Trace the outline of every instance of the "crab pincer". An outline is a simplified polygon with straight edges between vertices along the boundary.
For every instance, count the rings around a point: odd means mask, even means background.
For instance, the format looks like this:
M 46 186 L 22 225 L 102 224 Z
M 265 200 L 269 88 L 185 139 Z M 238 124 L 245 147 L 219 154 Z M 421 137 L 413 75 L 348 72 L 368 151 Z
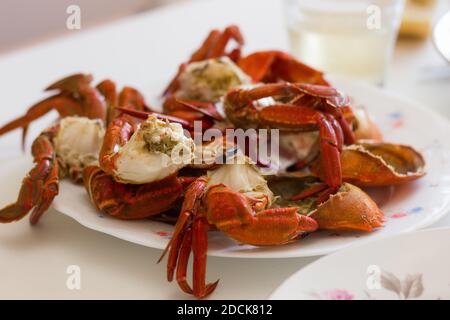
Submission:
M 316 231 L 319 225 L 313 218 L 299 214 L 297 207 L 272 207 L 273 196 L 265 180 L 254 166 L 249 164 L 248 160 L 241 163 L 227 164 L 209 172 L 207 176 L 200 177 L 189 186 L 172 238 L 160 259 L 161 260 L 168 251 L 167 274 L 168 281 L 172 281 L 176 269 L 176 278 L 181 290 L 202 299 L 213 292 L 219 282 L 206 284 L 206 255 L 208 246 L 207 235 L 208 230 L 217 230 L 239 242 L 257 246 L 282 245 L 299 239 L 301 235 Z M 187 279 L 187 266 L 191 251 L 193 255 L 193 287 L 189 285 Z

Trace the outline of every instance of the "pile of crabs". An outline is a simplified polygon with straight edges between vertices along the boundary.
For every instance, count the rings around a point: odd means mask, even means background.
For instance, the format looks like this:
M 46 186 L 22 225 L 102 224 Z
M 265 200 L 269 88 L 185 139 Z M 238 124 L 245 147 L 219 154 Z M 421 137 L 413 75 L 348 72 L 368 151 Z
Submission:
M 16 128 L 23 128 L 23 143 L 30 123 L 53 109 L 59 113 L 59 120 L 33 140 L 32 151 L 35 165 L 24 179 L 17 201 L 0 211 L 0 222 L 7 223 L 21 219 L 31 211 L 30 220 L 34 225 L 58 195 L 59 180 L 67 176 L 77 183 L 83 183 L 93 205 L 100 211 L 119 219 L 158 219 L 175 223 L 173 235 L 163 255 L 167 254 L 167 277 L 170 282 L 175 277 L 182 291 L 203 298 L 213 292 L 219 282 L 205 283 L 209 231 L 219 231 L 239 242 L 257 246 L 285 245 L 318 230 L 353 230 L 370 232 L 383 225 L 384 215 L 377 205 L 360 187 L 396 185 L 417 179 L 425 175 L 423 156 L 411 147 L 383 142 L 379 129 L 364 111 L 352 108 L 350 100 L 327 82 L 322 73 L 300 62 L 288 54 L 280 51 L 262 51 L 243 56 L 241 51 L 244 41 L 238 27 L 230 26 L 222 31 L 213 30 L 187 63 L 183 63 L 163 94 L 162 112 L 156 112 L 136 89 L 125 87 L 119 93 L 113 81 L 105 80 L 93 87 L 91 76 L 82 74 L 71 75 L 46 88 L 54 94 L 30 107 L 25 115 L 0 128 L 0 136 Z M 263 174 L 264 164 L 252 160 L 231 141 L 219 138 L 198 144 L 185 133 L 212 129 L 223 130 L 230 128 L 279 130 L 280 145 L 291 161 L 289 166 L 269 175 Z M 192 286 L 187 279 L 187 268 L 191 252 L 193 256 Z M 182 150 L 184 161 L 175 161 L 171 155 L 176 148 Z M 241 161 L 218 162 L 225 157 Z M 196 161 L 200 153 L 202 161 Z

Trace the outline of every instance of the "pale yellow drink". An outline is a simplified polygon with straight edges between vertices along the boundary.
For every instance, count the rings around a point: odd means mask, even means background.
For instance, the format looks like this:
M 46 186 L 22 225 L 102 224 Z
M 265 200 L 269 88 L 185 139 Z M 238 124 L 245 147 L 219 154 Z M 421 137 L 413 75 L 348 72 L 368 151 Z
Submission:
M 402 1 L 396 0 L 371 1 L 359 0 L 286 0 L 286 9 L 288 28 L 292 52 L 302 61 L 328 73 L 341 75 L 378 84 L 383 82 L 387 65 L 391 57 L 398 28 L 402 5 Z M 390 4 L 390 6 L 383 6 L 383 4 Z

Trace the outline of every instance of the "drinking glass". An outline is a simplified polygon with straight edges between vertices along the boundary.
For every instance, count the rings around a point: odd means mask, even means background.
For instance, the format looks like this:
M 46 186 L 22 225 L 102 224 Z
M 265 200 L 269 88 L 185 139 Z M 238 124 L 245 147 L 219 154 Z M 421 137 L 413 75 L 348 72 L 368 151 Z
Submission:
M 303 62 L 327 73 L 340 75 L 381 85 L 385 79 L 386 70 L 392 55 L 400 23 L 404 5 L 404 0 L 284 0 L 284 7 L 292 52 Z

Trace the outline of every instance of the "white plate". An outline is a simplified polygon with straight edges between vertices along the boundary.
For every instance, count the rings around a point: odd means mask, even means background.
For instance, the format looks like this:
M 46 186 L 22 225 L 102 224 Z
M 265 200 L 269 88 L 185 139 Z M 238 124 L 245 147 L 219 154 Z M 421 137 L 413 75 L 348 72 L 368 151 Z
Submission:
M 352 244 L 425 227 L 436 221 L 450 210 L 450 142 L 447 138 L 450 128 L 448 121 L 430 111 L 382 90 L 341 80 L 336 80 L 336 86 L 353 97 L 357 105 L 364 105 L 374 117 L 376 122 L 380 125 L 386 141 L 410 144 L 423 152 L 427 162 L 427 176 L 419 181 L 402 186 L 379 189 L 370 192 L 387 216 L 386 225 L 381 229 L 369 234 L 363 233 L 355 233 L 317 232 L 302 240 L 288 245 L 262 248 L 239 244 L 217 232 L 211 232 L 209 236 L 209 255 L 214 256 L 250 258 L 280 258 L 322 255 L 330 253 Z M 76 220 L 87 227 L 132 242 L 153 248 L 162 249 L 166 246 L 172 231 L 172 226 L 163 223 L 151 221 L 125 221 L 117 220 L 96 211 L 89 201 L 85 189 L 66 180 L 61 182 L 60 194 L 54 201 L 54 208 Z
M 450 299 L 450 234 L 450 228 L 427 230 L 389 238 L 350 248 L 317 260 L 294 274 L 281 284 L 271 295 L 268 299 L 316 299 L 339 300 L 362 299 Z

